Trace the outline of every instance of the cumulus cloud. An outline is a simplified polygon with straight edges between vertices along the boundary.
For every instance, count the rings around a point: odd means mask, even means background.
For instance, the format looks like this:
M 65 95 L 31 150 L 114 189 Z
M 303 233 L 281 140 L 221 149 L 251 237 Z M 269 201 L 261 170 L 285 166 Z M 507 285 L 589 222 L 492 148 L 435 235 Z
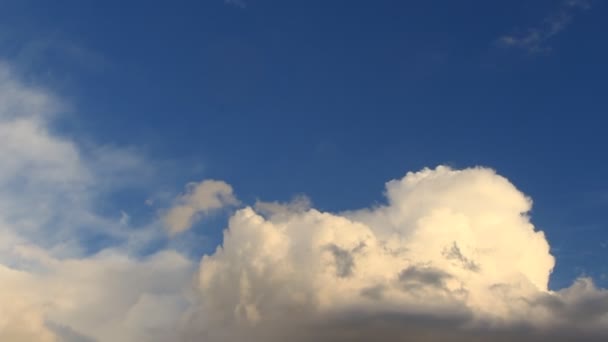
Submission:
M 67 340 L 96 341 L 170 341 L 189 305 L 187 297 L 188 285 L 193 269 L 191 262 L 175 252 L 160 252 L 143 260 L 132 259 L 118 251 L 107 250 L 100 254 L 80 259 L 57 259 L 46 255 L 44 262 L 32 255 L 45 255 L 40 250 L 37 254 L 14 256 L 14 260 L 29 263 L 28 270 L 14 270 L 0 265 L 0 278 L 2 282 L 0 294 L 0 341 L 63 341 Z M 36 267 L 36 271 L 31 270 L 32 265 Z M 27 245 L 26 249 L 35 248 Z
M 129 221 L 124 214 L 119 223 L 115 215 L 101 216 L 95 211 L 96 199 L 102 195 L 102 188 L 119 184 L 115 178 L 138 169 L 142 160 L 129 150 L 94 145 L 88 152 L 73 140 L 53 133 L 51 127 L 65 105 L 48 90 L 31 86 L 19 79 L 7 63 L 0 64 L 0 340 L 13 342 L 30 341 L 170 341 L 177 329 L 180 313 L 187 309 L 189 286 L 194 264 L 175 251 L 158 251 L 143 259 L 129 254 L 131 242 L 142 240 L 142 235 L 155 233 L 145 228 L 137 232 L 128 231 Z M 87 252 L 86 239 L 90 236 L 117 239 L 117 243 L 98 252 Z
M 498 43 L 504 47 L 512 47 L 526 50 L 531 53 L 545 53 L 551 51 L 551 46 L 547 43 L 566 28 L 572 21 L 574 13 L 578 10 L 588 10 L 591 6 L 590 1 L 584 0 L 569 0 L 562 2 L 558 9 L 549 14 L 540 25 L 526 29 L 516 33 L 502 36 L 498 39 Z
M 5 341 L 25 342 L 26 341 L 55 341 L 55 335 L 45 326 L 45 317 L 38 309 L 38 298 L 31 298 L 36 295 L 36 289 L 32 285 L 36 283 L 30 274 L 9 268 L 0 264 L 0 278 L 1 282 L 0 301 L 1 305 L 0 310 L 0 340 Z
M 454 170 L 443 166 L 411 173 L 387 183 L 385 205 L 336 213 L 318 211 L 303 195 L 289 203 L 261 202 L 236 210 L 229 219 L 222 245 L 199 261 L 189 259 L 178 251 L 159 247 L 144 257 L 133 251 L 131 245 L 147 240 L 132 225 L 127 213 L 101 216 L 94 209 L 102 187 L 122 184 L 107 180 L 128 173 L 143 162 L 124 149 L 97 147 L 89 157 L 77 142 L 53 133 L 49 126 L 61 104 L 50 92 L 23 84 L 5 66 L 0 66 L 0 292 L 0 340 L 57 342 L 92 341 L 134 342 L 145 341 L 402 341 L 530 341 L 605 340 L 608 335 L 608 291 L 596 287 L 591 279 L 581 278 L 568 288 L 553 292 L 546 286 L 555 263 L 545 236 L 530 223 L 531 200 L 495 171 L 485 168 Z M 187 189 L 161 217 L 140 232 L 165 236 L 163 224 L 174 234 L 189 229 L 197 220 L 213 211 L 238 203 L 229 184 L 214 179 L 187 185 Z M 114 238 L 118 242 L 91 252 L 81 238 L 92 232 Z
M 554 265 L 545 236 L 532 225 L 527 214 L 531 207 L 531 200 L 491 169 L 478 168 L 459 170 L 439 167 L 408 174 L 402 179 L 389 182 L 386 187 L 387 205 L 337 214 L 321 212 L 314 209 L 299 210 L 290 205 L 263 214 L 249 207 L 240 210 L 231 218 L 224 236 L 224 243 L 214 254 L 204 257 L 200 265 L 199 283 L 205 319 L 198 323 L 198 335 L 209 341 L 239 341 L 246 337 L 255 341 L 279 341 L 288 339 L 298 341 L 383 341 L 496 340 L 556 338 L 555 331 L 584 332 L 583 339 L 607 333 L 608 313 L 604 290 L 599 290 L 588 280 L 580 280 L 568 289 L 555 293 L 548 289 L 548 280 Z
M 165 214 L 163 219 L 170 234 L 177 234 L 185 231 L 191 228 L 193 224 L 204 216 L 224 207 L 238 204 L 238 201 L 233 194 L 233 190 L 231 186 L 223 181 L 210 180 L 206 180 L 199 183 L 192 183 L 188 184 L 186 194 L 182 195 L 176 200 L 176 204 Z

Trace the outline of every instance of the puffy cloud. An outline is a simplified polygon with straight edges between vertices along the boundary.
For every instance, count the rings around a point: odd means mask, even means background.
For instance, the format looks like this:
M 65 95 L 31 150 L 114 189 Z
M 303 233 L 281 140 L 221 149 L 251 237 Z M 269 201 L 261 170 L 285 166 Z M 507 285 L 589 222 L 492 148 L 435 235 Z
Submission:
M 556 339 L 555 331 L 583 331 L 583 339 L 607 333 L 608 303 L 603 290 L 599 290 L 586 280 L 580 280 L 571 288 L 558 292 L 551 292 L 547 286 L 554 263 L 544 234 L 533 227 L 528 216 L 532 201 L 491 169 L 479 168 L 455 170 L 443 166 L 408 174 L 402 179 L 389 182 L 386 187 L 387 204 L 379 207 L 335 214 L 289 205 L 261 213 L 249 207 L 237 211 L 230 221 L 224 236 L 224 245 L 201 261 L 199 284 L 205 318 L 198 325 L 197 336 L 203 336 L 209 341 L 238 341 L 246 338 L 256 341 L 302 340 L 343 341 L 380 340 L 384 341 L 493 340 L 542 340 L 549 337 Z
M 0 309 L 0 340 L 5 341 L 60 341 L 69 340 L 102 341 L 166 341 L 172 339 L 190 305 L 188 297 L 189 285 L 193 270 L 193 264 L 182 256 L 170 251 L 161 252 L 142 260 L 133 259 L 117 251 L 107 250 L 97 255 L 79 259 L 56 259 L 32 246 L 21 246 L 21 252 L 13 259 L 28 262 L 30 269 L 20 271 L 0 265 L 0 301 L 3 305 Z
M 173 249 L 160 248 L 144 258 L 133 252 L 133 245 L 145 245 L 151 236 L 164 236 L 163 223 L 173 235 L 190 228 L 201 216 L 238 203 L 231 186 L 224 182 L 211 180 L 191 184 L 158 221 L 134 231 L 127 214 L 102 216 L 94 209 L 104 187 L 119 185 L 146 162 L 127 149 L 92 146 L 88 155 L 77 142 L 53 133 L 50 122 L 62 105 L 47 91 L 29 86 L 15 78 L 6 65 L 0 65 L 0 270 L 0 340 L 57 342 L 94 341 L 308 341 L 529 341 L 606 340 L 608 325 L 608 294 L 589 279 L 578 279 L 571 287 L 553 292 L 546 287 L 554 264 L 545 235 L 534 228 L 528 216 L 532 202 L 506 179 L 485 168 L 458 170 L 442 167 L 414 172 L 386 184 L 386 205 L 334 214 L 316 210 L 305 196 L 288 203 L 264 202 L 237 210 L 230 218 L 222 246 L 197 264 Z M 118 242 L 89 253 L 81 236 L 95 233 Z
M 238 201 L 234 195 L 232 187 L 223 181 L 210 180 L 206 180 L 199 183 L 191 183 L 187 185 L 187 192 L 176 200 L 177 204 L 165 214 L 163 219 L 170 234 L 177 234 L 190 229 L 192 225 L 204 215 L 227 206 L 238 204 Z
M 192 264 L 182 256 L 170 251 L 160 252 L 143 260 L 132 259 L 119 252 L 106 251 L 101 254 L 87 259 L 62 261 L 48 271 L 50 275 L 42 279 L 47 295 L 53 299 L 51 309 L 47 309 L 47 319 L 70 328 L 74 331 L 99 341 L 164 341 L 171 340 L 180 323 L 181 318 L 190 305 L 187 297 L 192 271 Z
M 0 304 L 0 340 L 5 341 L 23 342 L 32 341 L 51 342 L 56 341 L 55 335 L 49 330 L 45 324 L 45 317 L 39 309 L 40 305 L 41 296 L 32 284 L 36 283 L 31 274 L 12 269 L 0 264 Z
M 140 168 L 142 161 L 129 150 L 92 145 L 89 152 L 71 139 L 59 136 L 51 129 L 59 110 L 66 107 L 47 90 L 33 87 L 18 79 L 7 64 L 0 65 L 0 341 L 28 341 L 163 341 L 172 340 L 182 315 L 189 307 L 190 282 L 194 271 L 193 263 L 176 252 L 161 250 L 146 258 L 139 258 L 130 254 L 129 249 L 133 242 L 154 234 L 154 227 L 130 231 L 125 215 L 121 223 L 114 217 L 100 216 L 95 209 L 97 197 L 104 195 L 100 189 L 118 184 L 114 177 Z M 92 255 L 88 254 L 86 240 L 90 236 L 118 239 L 119 243 Z

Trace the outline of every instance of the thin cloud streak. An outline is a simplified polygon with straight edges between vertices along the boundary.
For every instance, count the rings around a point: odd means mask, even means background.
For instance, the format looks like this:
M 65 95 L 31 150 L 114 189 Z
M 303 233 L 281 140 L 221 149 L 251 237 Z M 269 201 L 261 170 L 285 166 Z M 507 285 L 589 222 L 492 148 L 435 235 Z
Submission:
M 528 28 L 520 32 L 500 37 L 497 42 L 501 46 L 507 48 L 516 48 L 524 50 L 532 54 L 547 53 L 551 52 L 552 48 L 549 43 L 556 36 L 565 30 L 571 23 L 576 12 L 582 10 L 588 10 L 592 7 L 590 1 L 584 0 L 570 0 L 562 3 L 559 8 L 550 14 L 537 26 Z

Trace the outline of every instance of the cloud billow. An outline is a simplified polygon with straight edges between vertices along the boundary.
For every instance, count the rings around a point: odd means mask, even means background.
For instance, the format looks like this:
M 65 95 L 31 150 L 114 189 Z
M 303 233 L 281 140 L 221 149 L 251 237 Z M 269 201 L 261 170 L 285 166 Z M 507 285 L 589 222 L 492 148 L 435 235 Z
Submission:
M 559 292 L 550 291 L 547 286 L 554 263 L 544 234 L 533 227 L 527 215 L 532 202 L 506 179 L 485 168 L 454 170 L 442 166 L 407 174 L 404 178 L 387 183 L 388 205 L 338 214 L 320 212 L 314 209 L 265 216 L 248 207 L 237 211 L 230 221 L 222 246 L 215 254 L 203 257 L 200 269 L 200 293 L 206 315 L 201 325 L 209 341 L 238 341 L 248 336 L 260 341 L 294 340 L 299 341 L 429 341 L 452 340 L 506 341 L 515 338 L 535 341 L 578 334 L 589 339 L 606 333 L 608 318 L 604 291 L 597 289 L 589 279 L 582 279 L 570 288 Z M 601 303 L 590 306 L 591 300 Z
M 149 164 L 126 150 L 97 147 L 93 156 L 86 156 L 77 142 L 54 134 L 49 126 L 61 103 L 49 91 L 26 86 L 11 73 L 10 66 L 0 64 L 0 237 L 0 341 L 22 342 L 95 341 L 103 342 L 176 341 L 236 342 L 311 341 L 604 341 L 608 336 L 608 291 L 596 287 L 591 279 L 581 278 L 568 288 L 553 292 L 547 285 L 555 262 L 544 234 L 533 227 L 528 215 L 533 202 L 505 178 L 488 168 L 452 169 L 444 166 L 412 172 L 386 184 L 386 204 L 338 213 L 318 211 L 305 196 L 291 203 L 263 202 L 238 208 L 231 213 L 221 246 L 201 260 L 191 260 L 176 247 L 159 247 L 142 257 L 133 246 L 152 244 L 168 230 L 171 236 L 189 229 L 202 217 L 223 208 L 235 208 L 239 203 L 230 185 L 217 179 L 193 183 L 153 223 L 134 229 L 126 211 L 109 218 L 95 210 L 103 188 L 121 186 L 137 168 L 150 169 Z M 81 236 L 93 233 L 112 237 L 115 243 L 90 253 Z

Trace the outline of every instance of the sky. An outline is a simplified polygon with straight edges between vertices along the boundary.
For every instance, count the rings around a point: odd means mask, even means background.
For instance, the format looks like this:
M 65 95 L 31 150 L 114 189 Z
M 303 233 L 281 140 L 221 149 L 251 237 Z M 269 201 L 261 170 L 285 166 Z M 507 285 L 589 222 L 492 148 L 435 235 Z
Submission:
M 599 339 L 608 336 L 608 194 L 606 146 L 608 57 L 606 3 L 600 0 L 474 1 L 301 1 L 237 0 L 104 2 L 5 0 L 0 3 L 0 341 L 211 341 L 359 341 L 477 340 L 481 341 Z

